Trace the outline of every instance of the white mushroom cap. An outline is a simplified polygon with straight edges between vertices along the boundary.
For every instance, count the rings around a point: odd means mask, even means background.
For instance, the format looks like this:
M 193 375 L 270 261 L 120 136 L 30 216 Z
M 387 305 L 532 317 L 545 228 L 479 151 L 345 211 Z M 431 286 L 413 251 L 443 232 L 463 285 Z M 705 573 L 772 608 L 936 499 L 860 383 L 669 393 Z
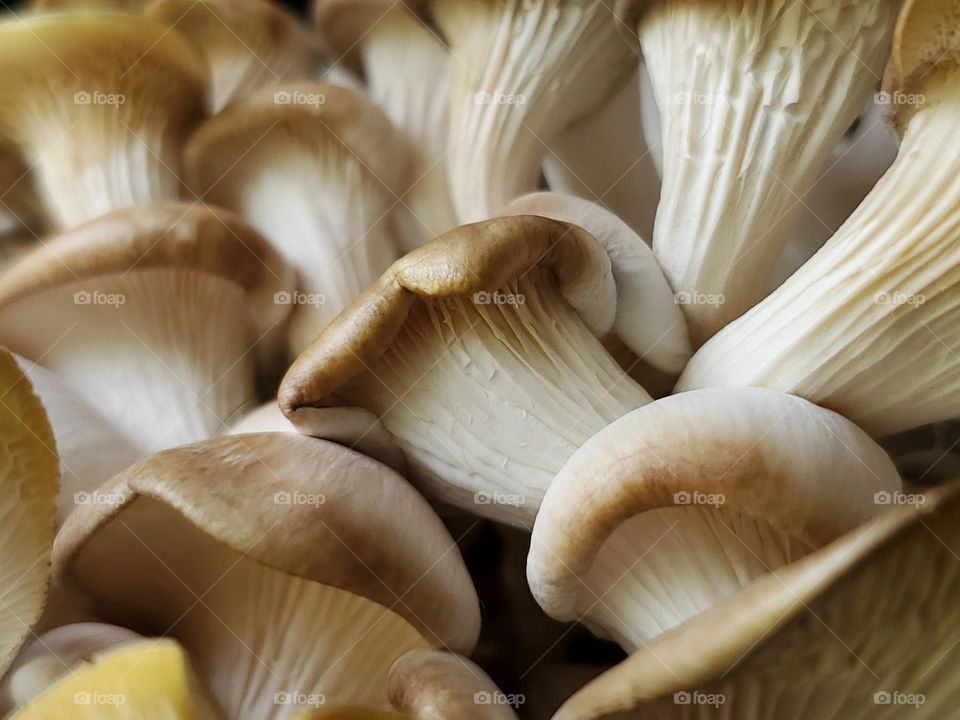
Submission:
M 736 592 L 754 577 L 791 562 L 841 535 L 887 507 L 877 498 L 899 492 L 900 480 L 893 463 L 876 443 L 845 418 L 793 396 L 756 388 L 705 390 L 666 397 L 634 411 L 599 432 L 572 455 L 548 489 L 534 526 L 526 574 L 535 597 L 548 614 L 559 620 L 581 619 L 630 650 Z
M 452 653 L 434 650 L 413 650 L 397 659 L 390 671 L 390 699 L 395 706 L 420 720 L 446 720 L 451 717 L 460 720 L 517 720 L 517 716 L 509 703 L 509 699 L 480 667 L 468 659 Z
M 200 673 L 229 717 L 285 718 L 292 704 L 353 704 L 387 708 L 387 672 L 396 658 L 413 648 L 446 647 L 470 653 L 479 633 L 479 602 L 452 538 L 426 502 L 400 476 L 379 463 L 337 445 L 291 433 L 264 433 L 220 438 L 155 454 L 110 481 L 101 489 L 123 499 L 115 507 L 85 506 L 69 517 L 58 537 L 54 563 L 59 583 L 76 583 L 90 594 L 101 616 L 147 632 L 163 632 L 179 639 L 191 652 Z
M 735 717 L 739 720 L 778 720 L 813 717 L 832 720 L 854 717 L 935 719 L 951 716 L 956 702 L 955 670 L 960 642 L 956 617 L 960 593 L 960 565 L 955 554 L 960 541 L 960 485 L 954 483 L 918 498 L 916 506 L 894 509 L 804 559 L 761 578 L 731 598 L 649 644 L 575 694 L 554 716 L 555 720 L 592 720 L 637 717 L 679 720 L 691 717 Z
M 156 0 L 145 9 L 146 15 L 169 25 L 188 39 L 205 58 L 210 74 L 210 110 L 215 113 L 235 99 L 264 85 L 284 81 L 304 79 L 311 75 L 319 63 L 319 41 L 287 8 L 268 0 Z
M 685 318 L 653 252 L 627 224 L 608 210 L 588 200 L 557 193 L 535 193 L 513 200 L 502 212 L 506 215 L 540 215 L 580 226 L 592 235 L 609 255 L 617 292 L 617 309 L 613 330 L 638 357 L 658 369 L 668 373 L 679 374 L 689 359 L 691 351 Z
M 2 592 L 0 607 L 0 673 L 4 672 L 42 614 L 46 596 L 50 554 L 54 533 L 55 506 L 59 476 L 57 455 L 53 434 L 41 403 L 34 393 L 28 380 L 7 351 L 0 350 L 0 454 L 3 460 L 0 470 L 0 525 L 3 529 L 2 556 L 0 563 L 0 585 Z
M 186 654 L 174 641 L 161 639 L 125 644 L 97 655 L 92 662 L 82 664 L 35 697 L 33 701 L 10 716 L 10 720 L 161 720 L 219 720 L 221 716 L 208 700 L 204 690 L 198 686 Z
M 241 99 L 200 126 L 184 148 L 184 166 L 188 184 L 207 201 L 234 210 L 249 220 L 298 271 L 301 290 L 284 298 L 293 308 L 287 341 L 294 356 L 304 349 L 335 316 L 397 258 L 398 250 L 389 222 L 391 210 L 405 179 L 405 151 L 383 113 L 357 90 L 320 83 L 272 85 Z
M 275 303 L 276 292 L 292 286 L 291 271 L 270 248 L 265 240 L 232 213 L 170 202 L 114 212 L 49 240 L 0 276 L 0 340 L 11 349 L 60 375 L 144 452 L 211 436 L 254 398 L 258 344 L 282 323 L 290 306 Z
M 607 255 L 593 237 L 577 226 L 536 216 L 512 216 L 461 227 L 401 258 L 323 332 L 289 369 L 279 392 L 280 407 L 297 427 L 333 393 L 376 414 L 406 455 L 413 476 L 438 500 L 513 524 L 529 524 L 550 481 L 572 451 L 608 422 L 650 401 L 649 395 L 620 369 L 595 337 L 610 331 L 616 313 L 616 289 Z
M 183 37 L 161 24 L 132 14 L 86 13 L 11 19 L 0 23 L 0 93 L 5 99 L 0 109 L 0 135 L 15 145 L 32 170 L 46 211 L 55 227 L 66 229 L 113 210 L 147 202 L 177 199 L 180 191 L 178 150 L 191 126 L 201 118 L 207 79 L 203 64 Z
M 956 290 L 960 284 L 960 247 L 957 228 L 960 221 L 960 158 L 943 150 L 954 137 L 960 102 L 960 60 L 953 43 L 953 9 L 932 0 L 907 3 L 899 21 L 885 88 L 903 138 L 897 158 L 869 195 L 826 245 L 765 300 L 722 331 L 694 355 L 677 384 L 680 390 L 711 386 L 757 385 L 793 393 L 842 413 L 876 437 L 960 416 L 960 326 Z
M 460 222 L 473 222 L 489 218 L 513 198 L 537 189 L 541 163 L 554 138 L 565 128 L 601 108 L 633 75 L 634 60 L 630 46 L 622 36 L 609 4 L 587 0 L 486 0 L 474 3 L 457 0 L 431 0 L 430 11 L 450 45 L 452 68 L 447 164 L 454 204 Z
M 792 207 L 802 202 L 833 148 L 864 105 L 880 77 L 889 46 L 897 5 L 893 0 L 875 0 L 851 2 L 782 0 L 745 5 L 739 1 L 674 3 L 639 0 L 627 2 L 624 22 L 636 29 L 661 113 L 664 161 L 663 182 L 652 244 L 672 285 L 682 299 L 696 347 L 763 297 L 787 235 L 770 232 Z
M 142 636 L 128 629 L 100 623 L 89 622 L 68 624 L 46 632 L 26 643 L 0 682 L 0 711 L 5 715 L 15 708 L 23 706 L 63 676 L 72 671 L 77 664 L 89 662 L 105 651 L 118 646 L 143 640 Z

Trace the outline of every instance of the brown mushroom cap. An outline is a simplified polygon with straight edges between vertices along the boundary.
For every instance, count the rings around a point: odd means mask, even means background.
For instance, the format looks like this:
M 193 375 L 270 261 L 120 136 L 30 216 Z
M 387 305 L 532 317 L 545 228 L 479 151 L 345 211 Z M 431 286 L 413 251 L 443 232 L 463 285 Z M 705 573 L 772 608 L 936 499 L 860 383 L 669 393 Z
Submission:
M 217 542 L 267 567 L 365 597 L 401 615 L 429 640 L 470 652 L 479 630 L 479 610 L 475 593 L 450 536 L 424 499 L 388 467 L 340 446 L 291 433 L 264 433 L 219 438 L 158 453 L 127 469 L 100 488 L 102 493 L 120 499 L 115 505 L 85 506 L 73 514 L 62 528 L 55 547 L 54 568 L 61 581 L 75 581 L 129 618 L 138 613 L 103 584 L 105 559 L 124 550 L 98 538 L 98 532 L 145 499 L 162 504 Z M 325 501 L 318 505 L 276 502 L 279 493 L 321 493 Z
M 313 20 L 337 61 L 346 64 L 355 71 L 359 71 L 362 66 L 363 42 L 379 23 L 388 21 L 391 12 L 404 12 L 418 18 L 425 12 L 425 0 L 331 0 L 313 0 Z
M 921 495 L 916 506 L 893 509 L 804 559 L 757 580 L 736 595 L 650 643 L 576 693 L 554 716 L 555 720 L 580 720 L 629 717 L 684 718 L 696 710 L 700 717 L 736 717 L 743 720 L 775 720 L 813 716 L 827 720 L 855 717 L 948 717 L 955 705 L 953 674 L 958 652 L 956 615 L 960 593 L 960 482 Z M 901 697 L 918 696 L 913 707 L 893 702 L 895 693 Z M 694 695 L 719 703 L 718 709 L 694 704 Z
M 478 292 L 495 291 L 538 265 L 553 272 L 558 290 L 594 333 L 601 335 L 611 328 L 616 308 L 615 291 L 609 259 L 589 233 L 574 225 L 535 216 L 513 216 L 462 226 L 430 242 L 396 261 L 373 286 L 347 308 L 293 364 L 283 381 L 279 396 L 280 407 L 296 425 L 298 409 L 315 405 L 372 364 L 384 353 L 397 336 L 417 296 L 432 298 L 469 297 Z

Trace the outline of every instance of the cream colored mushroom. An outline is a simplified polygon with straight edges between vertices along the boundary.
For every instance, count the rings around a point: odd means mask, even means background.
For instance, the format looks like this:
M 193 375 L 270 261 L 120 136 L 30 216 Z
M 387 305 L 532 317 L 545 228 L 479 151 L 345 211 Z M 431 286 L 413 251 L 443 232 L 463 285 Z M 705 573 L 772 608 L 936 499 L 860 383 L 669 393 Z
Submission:
M 395 706 L 420 720 L 446 720 L 451 717 L 460 720 L 518 720 L 510 701 L 518 703 L 517 697 L 504 694 L 482 669 L 468 659 L 452 653 L 434 650 L 412 650 L 396 660 L 390 671 L 390 698 Z
M 828 543 L 886 508 L 883 498 L 900 492 L 900 478 L 891 460 L 863 431 L 837 414 L 790 395 L 757 388 L 705 390 L 667 397 L 634 411 L 600 431 L 575 452 L 547 490 L 534 526 L 526 574 L 535 597 L 550 616 L 563 621 L 580 620 L 630 651 L 732 595 L 756 577 L 791 562 Z
M 397 216 L 399 238 L 405 250 L 409 251 L 457 225 L 449 187 L 445 157 L 448 129 L 448 105 L 451 64 L 449 53 L 441 40 L 419 15 L 423 9 L 420 2 L 369 2 L 365 0 L 315 0 L 313 8 L 315 23 L 335 55 L 349 67 L 362 72 L 370 98 L 381 107 L 408 144 L 410 151 L 410 175 Z
M 621 6 L 623 21 L 637 32 L 661 114 L 664 158 L 663 182 L 652 244 L 674 289 L 683 301 L 696 347 L 763 297 L 787 235 L 774 235 L 769 231 L 790 208 L 798 204 L 824 166 L 829 154 L 861 109 L 880 78 L 896 14 L 896 0 L 773 0 L 726 0 L 717 4 L 690 0 L 625 0 Z
M 268 0 L 157 0 L 145 8 L 146 15 L 166 24 L 185 36 L 205 58 L 210 74 L 210 108 L 215 114 L 232 101 L 262 86 L 276 82 L 306 79 L 312 75 L 319 63 L 319 41 L 287 8 Z
M 627 224 L 608 210 L 588 200 L 558 193 L 535 193 L 513 200 L 502 213 L 506 215 L 538 215 L 578 225 L 591 234 L 605 250 L 610 259 L 617 292 L 617 310 L 613 330 L 634 354 L 657 369 L 677 376 L 689 360 L 691 352 L 685 319 L 653 252 Z
M 57 455 L 53 434 L 41 403 L 34 393 L 29 381 L 8 352 L 0 349 L 0 457 L 2 461 L 0 472 L 0 526 L 4 528 L 0 572 L 0 673 L 6 670 L 43 611 L 49 573 L 49 560 L 54 533 L 55 504 L 59 477 Z
M 395 659 L 413 648 L 446 647 L 469 654 L 479 631 L 479 604 L 470 579 L 451 537 L 428 505 L 398 474 L 373 460 L 337 445 L 291 433 L 265 433 L 219 438 L 153 455 L 113 479 L 101 489 L 125 498 L 118 507 L 85 506 L 69 517 L 58 537 L 53 559 L 58 582 L 76 584 L 91 595 L 97 610 L 105 618 L 147 632 L 165 632 L 183 643 L 228 719 L 284 718 L 296 707 L 348 704 L 388 709 L 387 674 Z
M 209 701 L 195 680 L 188 657 L 175 642 L 168 640 L 145 640 L 136 643 L 126 644 L 98 655 L 92 662 L 83 664 L 43 691 L 30 703 L 10 716 L 10 720 L 219 720 L 221 716 Z
M 233 214 L 201 207 L 170 203 L 117 211 L 47 241 L 0 277 L 0 341 L 18 354 L 38 362 L 67 381 L 89 403 L 117 427 L 142 453 L 210 437 L 255 398 L 257 344 L 282 322 L 290 306 L 275 303 L 275 294 L 293 286 L 291 272 L 260 236 Z
M 201 118 L 207 79 L 202 62 L 183 38 L 163 25 L 134 15 L 88 13 L 82 14 L 42 15 L 2 21 L 0 31 L 0 135 L 11 142 L 32 169 L 40 199 L 55 228 L 68 229 L 101 214 L 142 203 L 177 199 L 179 192 L 179 148 L 191 127 Z
M 294 355 L 307 346 L 333 318 L 398 256 L 398 248 L 390 226 L 390 214 L 405 174 L 403 149 L 382 112 L 355 90 L 319 83 L 270 86 L 240 100 L 202 125 L 190 139 L 183 154 L 188 184 L 206 200 L 239 212 L 269 239 L 298 271 L 302 289 L 286 298 L 293 309 L 288 341 Z
M 446 159 L 455 210 L 461 223 L 488 219 L 513 198 L 537 189 L 541 163 L 553 141 L 564 129 L 597 111 L 634 77 L 632 50 L 622 35 L 609 4 L 592 0 L 492 0 L 488 2 L 464 2 L 460 0 L 431 0 L 430 11 L 449 43 L 452 62 L 448 145 Z
M 933 720 L 952 716 L 956 705 L 955 672 L 960 640 L 957 629 L 960 588 L 960 568 L 955 551 L 960 544 L 960 485 L 955 483 L 917 498 L 915 506 L 898 508 L 851 532 L 812 555 L 756 581 L 726 601 L 650 643 L 576 693 L 554 716 L 555 720 L 592 720 L 637 717 L 677 720 L 693 717 L 735 717 L 739 720 L 798 720 L 811 717 L 839 720 L 852 717 Z
M 708 386 L 757 385 L 794 393 L 844 414 L 876 437 L 960 416 L 960 326 L 957 303 L 960 266 L 957 221 L 960 204 L 960 160 L 944 151 L 954 136 L 960 97 L 960 55 L 953 44 L 956 5 L 927 0 L 907 2 L 900 18 L 884 88 L 903 136 L 897 159 L 870 194 L 827 244 L 769 297 L 724 330 L 695 354 L 679 381 L 679 391 Z
M 290 368 L 278 393 L 281 409 L 299 429 L 332 393 L 377 415 L 406 454 L 413 475 L 434 498 L 511 524 L 528 524 L 535 514 L 544 491 L 572 452 L 606 424 L 651 400 L 648 394 L 622 371 L 596 339 L 611 329 L 616 312 L 616 290 L 608 256 L 593 237 L 577 226 L 535 216 L 513 216 L 461 227 L 401 258 L 327 328 Z

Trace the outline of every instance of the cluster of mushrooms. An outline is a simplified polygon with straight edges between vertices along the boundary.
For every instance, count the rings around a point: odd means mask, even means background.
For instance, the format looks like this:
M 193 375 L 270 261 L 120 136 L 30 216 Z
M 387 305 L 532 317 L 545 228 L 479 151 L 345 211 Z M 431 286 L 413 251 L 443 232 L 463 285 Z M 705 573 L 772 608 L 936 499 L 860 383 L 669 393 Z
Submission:
M 315 0 L 308 22 L 272 0 L 39 0 L 0 19 L 0 714 L 16 720 L 615 720 L 960 719 L 960 713 L 960 393 L 960 0 Z

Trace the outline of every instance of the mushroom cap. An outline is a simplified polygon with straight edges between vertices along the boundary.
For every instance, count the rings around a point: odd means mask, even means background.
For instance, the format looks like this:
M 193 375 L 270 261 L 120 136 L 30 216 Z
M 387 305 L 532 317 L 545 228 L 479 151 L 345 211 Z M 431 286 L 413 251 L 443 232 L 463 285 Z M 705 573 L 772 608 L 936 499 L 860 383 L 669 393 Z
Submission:
M 263 433 L 223 437 L 154 454 L 121 473 L 103 486 L 100 492 L 120 499 L 117 504 L 82 507 L 67 520 L 58 537 L 54 553 L 55 572 L 63 581 L 74 581 L 88 589 L 82 568 L 84 551 L 98 530 L 142 497 L 158 501 L 214 540 L 268 568 L 360 595 L 396 612 L 427 638 L 470 652 L 479 632 L 479 608 L 473 585 L 451 538 L 426 501 L 396 473 L 380 463 L 335 444 L 290 433 Z M 320 493 L 325 499 L 320 505 L 275 502 L 279 493 Z
M 317 64 L 320 47 L 316 37 L 286 8 L 269 0 L 156 0 L 145 9 L 146 15 L 168 24 L 189 39 L 206 58 L 211 72 L 212 109 L 216 112 L 234 99 L 258 86 L 281 80 L 308 76 Z
M 395 193 L 402 192 L 406 177 L 405 153 L 389 121 L 380 109 L 356 89 L 318 82 L 296 82 L 270 85 L 238 99 L 222 111 L 199 126 L 186 143 L 183 154 L 185 180 L 200 196 L 209 193 L 251 148 L 267 136 L 285 132 L 304 142 L 315 136 L 335 139 L 374 177 Z
M 262 333 L 280 321 L 289 308 L 274 302 L 275 292 L 294 287 L 293 273 L 267 242 L 238 216 L 230 212 L 202 205 L 168 202 L 118 210 L 90 221 L 49 240 L 9 268 L 0 278 L 0 310 L 26 296 L 60 285 L 107 275 L 156 268 L 180 268 L 198 271 L 221 277 L 242 287 L 247 293 L 253 320 Z
M 654 367 L 672 374 L 679 374 L 692 353 L 685 318 L 652 250 L 638 234 L 612 212 L 588 200 L 560 193 L 537 192 L 514 199 L 502 212 L 506 215 L 535 214 L 578 225 L 595 237 L 610 257 L 617 293 L 617 312 L 613 330 L 634 353 Z
M 0 92 L 6 100 L 0 107 L 0 133 L 21 141 L 36 125 L 39 103 L 76 110 L 74 92 L 124 93 L 146 101 L 142 112 L 151 113 L 162 107 L 162 115 L 167 125 L 184 126 L 201 117 L 208 76 L 202 61 L 183 37 L 162 24 L 138 15 L 102 12 L 38 15 L 0 22 Z
M 356 72 L 362 68 L 363 41 L 379 23 L 386 21 L 390 12 L 397 11 L 407 12 L 416 17 L 424 14 L 426 2 L 421 0 L 332 0 L 313 0 L 313 22 L 321 33 L 326 44 L 338 62 L 344 63 Z
M 0 673 L 6 669 L 43 611 L 49 573 L 49 560 L 54 534 L 54 523 L 59 477 L 59 463 L 53 433 L 40 400 L 10 353 L 0 349 L 0 457 L 3 461 L 0 476 L 0 524 L 4 528 L 3 559 L 0 565 L 0 584 L 4 588 L 0 608 Z
M 411 650 L 395 661 L 390 672 L 390 699 L 395 706 L 421 720 L 446 720 L 453 717 L 459 720 L 516 720 L 516 715 L 497 686 L 481 668 L 470 660 L 449 652 L 433 650 Z
M 289 720 L 414 720 L 411 716 L 390 711 L 362 707 L 348 706 L 340 706 L 338 707 L 325 707 L 300 713 L 294 713 Z
M 219 716 L 197 686 L 186 653 L 173 640 L 159 639 L 132 643 L 104 653 L 89 664 L 82 665 L 40 694 L 29 704 L 13 714 L 10 720 L 49 720 L 53 718 L 68 718 L 72 720 L 176 720 L 216 720 Z
M 944 79 L 955 77 L 960 68 L 960 4 L 954 0 L 906 0 L 901 9 L 895 28 L 890 58 L 883 79 L 883 90 L 896 100 L 895 94 L 908 96 L 909 102 L 894 101 L 891 106 L 894 122 L 901 134 L 917 108 L 951 98 L 951 93 L 944 93 Z
M 554 720 L 580 720 L 642 716 L 667 719 L 687 717 L 693 705 L 676 704 L 676 693 L 698 692 L 724 696 L 724 712 L 742 708 L 735 716 L 747 720 L 781 720 L 786 717 L 814 716 L 828 720 L 850 717 L 907 717 L 908 708 L 893 712 L 868 711 L 878 694 L 925 692 L 924 710 L 918 717 L 946 717 L 955 703 L 955 686 L 950 668 L 955 667 L 958 646 L 956 612 L 960 581 L 956 549 L 960 543 L 960 482 L 926 492 L 916 506 L 897 507 L 795 563 L 759 578 L 734 596 L 663 635 L 581 689 L 554 716 Z M 698 710 L 706 717 L 709 707 Z
M 900 491 L 900 478 L 891 460 L 863 431 L 841 416 L 794 396 L 760 388 L 716 388 L 668 396 L 629 413 L 597 433 L 571 456 L 547 490 L 533 529 L 526 574 L 533 594 L 547 613 L 560 620 L 577 619 L 575 605 L 585 577 L 609 537 L 630 518 L 657 509 L 684 505 L 684 496 L 698 493 L 723 496 L 723 506 L 766 522 L 813 547 L 821 547 L 878 512 L 874 493 Z
M 616 310 L 615 287 L 609 259 L 592 235 L 574 225 L 536 216 L 512 216 L 461 226 L 433 240 L 396 261 L 372 286 L 344 310 L 293 364 L 282 382 L 279 395 L 280 407 L 296 426 L 303 408 L 316 405 L 376 361 L 394 341 L 417 297 L 432 298 L 470 297 L 476 293 L 495 291 L 538 265 L 552 271 L 559 292 L 594 333 L 601 336 L 611 328 Z

